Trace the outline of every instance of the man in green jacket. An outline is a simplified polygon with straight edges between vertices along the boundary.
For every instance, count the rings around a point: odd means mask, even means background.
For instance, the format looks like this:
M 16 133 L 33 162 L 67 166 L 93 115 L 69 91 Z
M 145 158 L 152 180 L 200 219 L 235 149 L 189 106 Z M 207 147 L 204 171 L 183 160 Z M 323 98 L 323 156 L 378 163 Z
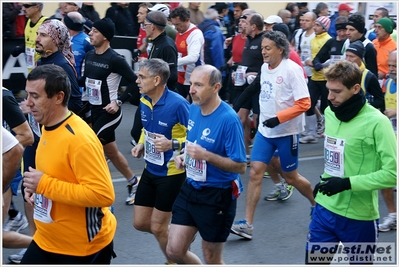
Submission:
M 351 263 L 369 264 L 373 262 L 373 251 L 365 249 L 375 246 L 377 240 L 379 212 L 378 208 L 378 190 L 395 186 L 396 182 L 397 147 L 396 138 L 389 119 L 378 110 L 371 106 L 366 104 L 366 99 L 361 89 L 361 81 L 362 73 L 359 67 L 353 63 L 346 61 L 341 61 L 328 67 L 324 72 L 327 82 L 329 107 L 325 109 L 325 139 L 324 143 L 325 157 L 324 172 L 319 183 L 315 187 L 314 192 L 316 204 L 309 227 L 308 241 L 306 248 L 306 264 L 313 264 L 327 263 L 327 257 L 313 257 L 318 255 L 331 256 L 339 252 L 337 248 L 340 242 L 347 248 L 346 255 Z M 325 251 L 329 251 L 332 255 L 325 255 Z

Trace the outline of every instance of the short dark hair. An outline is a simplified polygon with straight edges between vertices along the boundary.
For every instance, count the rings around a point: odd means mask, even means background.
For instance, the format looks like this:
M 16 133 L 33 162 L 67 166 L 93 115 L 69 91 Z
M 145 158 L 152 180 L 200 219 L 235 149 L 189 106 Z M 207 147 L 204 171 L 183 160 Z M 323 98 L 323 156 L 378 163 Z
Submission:
M 233 5 L 233 7 L 240 7 L 241 11 L 242 10 L 248 9 L 248 4 L 245 2 L 234 2 Z
M 319 2 L 316 6 L 315 10 L 314 8 L 313 11 L 318 17 L 319 15 L 321 10 L 323 10 L 329 7 L 328 6 L 327 4 L 323 2 Z
M 45 80 L 45 91 L 49 99 L 55 95 L 60 92 L 64 92 L 64 97 L 62 105 L 67 107 L 71 92 L 71 85 L 70 80 L 67 74 L 61 66 L 50 64 L 46 64 L 42 65 L 36 67 L 28 74 L 27 81 Z
M 264 19 L 262 15 L 258 13 L 254 13 L 250 18 L 249 22 L 250 24 L 254 24 L 258 30 L 263 31 L 264 25 Z
M 297 6 L 299 8 L 297 3 L 289 3 L 287 4 L 285 9 L 289 10 L 291 13 L 294 11 L 295 6 Z
M 382 12 L 382 17 L 389 17 L 389 12 L 386 8 L 382 7 L 380 7 L 376 9 L 377 12 L 377 10 Z
M 179 17 L 181 21 L 187 21 L 185 20 L 190 19 L 190 11 L 186 8 L 181 6 L 172 10 L 170 16 L 171 18 L 175 18 Z

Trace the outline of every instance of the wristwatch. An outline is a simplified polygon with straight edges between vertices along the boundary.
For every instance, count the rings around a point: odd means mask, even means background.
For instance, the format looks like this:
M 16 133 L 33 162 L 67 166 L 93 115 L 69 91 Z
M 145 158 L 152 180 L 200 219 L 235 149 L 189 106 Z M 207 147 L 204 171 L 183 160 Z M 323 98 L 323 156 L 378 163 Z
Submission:
M 172 139 L 172 150 L 175 151 L 180 149 L 180 145 L 178 140 L 176 139 Z
M 123 103 L 121 100 L 115 100 L 116 104 L 120 107 Z

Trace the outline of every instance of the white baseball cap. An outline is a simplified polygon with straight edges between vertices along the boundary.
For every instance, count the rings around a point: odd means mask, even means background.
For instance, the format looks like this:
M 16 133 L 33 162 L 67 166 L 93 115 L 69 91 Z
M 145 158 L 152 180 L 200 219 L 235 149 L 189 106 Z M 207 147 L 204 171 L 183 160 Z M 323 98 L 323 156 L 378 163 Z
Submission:
M 152 7 L 148 9 L 151 11 L 160 11 L 164 13 L 167 18 L 169 17 L 170 13 L 169 7 L 164 4 L 157 4 Z
M 80 8 L 82 8 L 82 3 L 84 2 L 73 2 L 74 4 Z
M 283 23 L 282 18 L 276 15 L 271 15 L 265 19 L 264 22 L 264 23 L 269 24 L 274 24 Z

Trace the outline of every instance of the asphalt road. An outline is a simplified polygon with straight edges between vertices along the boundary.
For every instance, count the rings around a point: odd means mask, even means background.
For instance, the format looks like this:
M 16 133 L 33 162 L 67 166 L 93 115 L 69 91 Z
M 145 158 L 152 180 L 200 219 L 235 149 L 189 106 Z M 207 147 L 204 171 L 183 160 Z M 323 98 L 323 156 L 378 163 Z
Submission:
M 229 236 L 224 248 L 223 256 L 226 264 L 235 265 L 273 265 L 278 264 L 303 265 L 305 261 L 305 246 L 310 218 L 310 203 L 296 189 L 291 198 L 285 201 L 266 201 L 262 198 L 271 190 L 273 185 L 271 179 L 265 178 L 262 184 L 262 196 L 257 206 L 254 223 L 254 233 L 253 240 L 247 241 L 233 234 Z M 165 259 L 156 240 L 151 234 L 140 232 L 133 228 L 132 224 L 133 206 L 124 205 L 127 194 L 125 179 L 110 162 L 109 166 L 113 178 L 116 195 L 115 212 L 118 222 L 117 232 L 114 240 L 117 257 L 111 263 L 117 265 L 144 265 L 165 264 Z M 300 144 L 299 149 L 300 156 L 299 163 L 299 172 L 309 180 L 312 185 L 316 184 L 323 169 L 323 143 L 320 139 L 317 144 Z M 117 143 L 121 152 L 128 160 L 130 166 L 136 174 L 141 175 L 145 160 L 133 158 L 130 153 L 132 147 L 130 133 L 136 107 L 126 103 L 122 106 L 124 115 L 122 122 L 117 130 Z M 246 191 L 244 187 L 244 191 L 238 201 L 236 220 L 243 219 L 245 214 L 245 201 Z M 379 242 L 397 242 L 396 230 L 379 234 Z M 201 240 L 199 234 L 190 249 L 202 259 Z M 8 264 L 8 256 L 20 251 L 16 249 L 3 249 L 3 263 Z M 381 217 L 387 216 L 387 210 L 384 202 L 380 196 L 380 213 Z M 19 194 L 15 199 L 16 206 L 23 211 L 22 198 Z M 245 188 L 248 182 L 249 168 L 242 178 Z M 27 228 L 21 232 L 27 234 Z

